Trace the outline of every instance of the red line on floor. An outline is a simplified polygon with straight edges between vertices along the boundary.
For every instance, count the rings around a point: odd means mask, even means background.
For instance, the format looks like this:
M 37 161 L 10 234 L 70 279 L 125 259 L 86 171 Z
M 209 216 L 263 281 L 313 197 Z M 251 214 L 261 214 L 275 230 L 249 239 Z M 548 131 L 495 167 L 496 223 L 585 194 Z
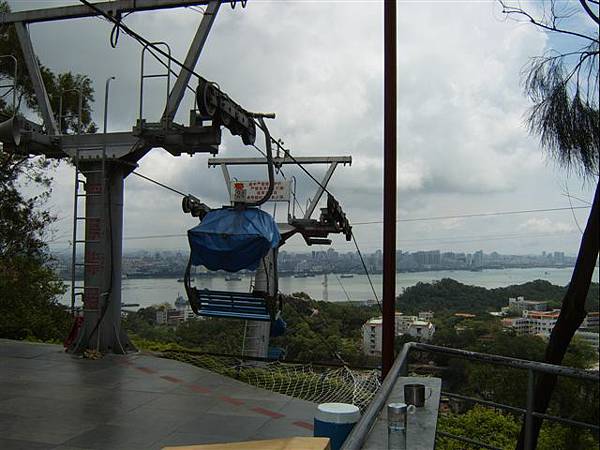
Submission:
M 301 421 L 296 421 L 292 423 L 294 424 L 293 425 L 304 428 L 308 430 L 314 430 L 314 425 L 307 422 Z
M 140 371 L 149 374 L 153 374 L 157 373 L 157 371 L 153 369 L 141 366 L 136 366 L 135 368 Z
M 207 394 L 211 392 L 211 390 L 207 388 L 197 385 L 192 384 L 188 386 L 190 390 L 191 390 L 198 393 Z
M 219 400 L 220 399 L 231 404 L 238 406 L 243 405 L 245 402 L 241 400 L 237 399 L 227 396 L 219 396 Z
M 286 415 L 271 410 L 260 407 L 256 407 L 254 408 L 250 408 L 254 411 L 260 414 L 261 414 L 277 419 L 285 416 Z
M 183 383 L 183 380 L 170 376 L 166 375 L 159 378 L 161 378 L 172 383 Z

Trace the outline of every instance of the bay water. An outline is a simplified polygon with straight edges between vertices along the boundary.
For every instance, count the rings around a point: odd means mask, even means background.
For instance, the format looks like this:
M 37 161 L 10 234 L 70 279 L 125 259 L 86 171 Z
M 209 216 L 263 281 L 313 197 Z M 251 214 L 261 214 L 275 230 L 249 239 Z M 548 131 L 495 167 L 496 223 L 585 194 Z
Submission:
M 491 269 L 478 272 L 464 271 L 436 271 L 405 273 L 398 273 L 396 279 L 398 292 L 419 282 L 430 282 L 446 278 L 451 278 L 462 283 L 487 288 L 495 288 L 524 283 L 538 279 L 546 280 L 556 285 L 565 286 L 570 280 L 573 268 L 527 268 L 525 269 Z M 286 295 L 303 291 L 315 299 L 335 302 L 344 301 L 362 302 L 375 298 L 366 275 L 350 275 L 329 274 L 298 278 L 291 276 L 279 277 L 279 290 Z M 185 289 L 182 283 L 173 278 L 146 278 L 142 279 L 122 279 L 122 302 L 126 304 L 139 304 L 140 308 L 167 302 L 173 304 L 178 295 L 185 295 Z M 252 275 L 241 275 L 241 280 L 227 280 L 220 274 L 215 276 L 196 278 L 195 286 L 206 289 L 248 292 L 252 282 Z M 376 274 L 370 276 L 377 295 L 381 300 L 382 282 L 382 275 Z M 61 303 L 70 304 L 70 289 L 61 298 Z M 599 275 L 596 267 L 593 280 L 598 283 Z M 126 309 L 138 309 L 136 307 Z

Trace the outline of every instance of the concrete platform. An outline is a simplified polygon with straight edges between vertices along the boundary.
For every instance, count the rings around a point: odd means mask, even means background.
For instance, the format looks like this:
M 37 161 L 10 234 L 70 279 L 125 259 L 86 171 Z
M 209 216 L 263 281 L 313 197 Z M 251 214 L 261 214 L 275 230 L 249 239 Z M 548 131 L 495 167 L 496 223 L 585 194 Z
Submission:
M 216 443 L 312 435 L 312 422 L 316 404 L 260 389 L 206 370 L 175 361 L 138 354 L 125 356 L 109 355 L 99 360 L 84 360 L 65 353 L 61 346 L 4 340 L 0 340 L 0 448 L 4 450 L 23 449 L 55 449 L 60 450 L 96 449 L 151 450 L 166 446 Z

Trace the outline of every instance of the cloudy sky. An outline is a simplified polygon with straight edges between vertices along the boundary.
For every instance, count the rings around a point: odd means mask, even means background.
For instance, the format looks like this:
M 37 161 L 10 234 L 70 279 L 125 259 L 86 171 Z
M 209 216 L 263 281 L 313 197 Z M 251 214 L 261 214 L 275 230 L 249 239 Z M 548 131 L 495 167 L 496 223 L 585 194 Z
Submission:
M 522 92 L 521 71 L 530 58 L 560 43 L 528 25 L 504 19 L 495 1 L 399 1 L 398 12 L 398 218 L 407 219 L 495 212 L 570 207 L 566 192 L 588 202 L 593 196 L 591 186 L 573 174 L 569 175 L 544 156 L 535 138 L 529 136 L 522 122 L 529 105 Z M 276 112 L 277 118 L 269 123 L 273 135 L 281 138 L 296 156 L 352 155 L 352 167 L 339 167 L 329 187 L 342 204 L 352 222 L 370 222 L 382 219 L 383 45 L 383 1 L 270 1 L 250 0 L 245 9 L 223 5 L 195 70 L 217 83 L 247 110 Z M 34 47 L 42 63 L 57 71 L 88 73 L 96 88 L 95 121 L 102 126 L 104 83 L 108 76 L 117 77 L 111 87 L 108 131 L 130 130 L 137 117 L 139 98 L 140 45 L 123 33 L 115 50 L 108 45 L 111 25 L 97 18 L 31 25 Z M 575 255 L 588 210 L 566 211 L 398 223 L 398 248 L 402 250 L 430 249 L 516 253 L 538 253 L 558 250 Z M 196 221 L 180 212 L 180 197 L 131 175 L 126 181 L 124 236 L 131 237 L 184 233 Z M 174 157 L 158 148 L 141 160 L 138 171 L 216 206 L 228 202 L 221 171 L 207 168 L 208 155 Z M 138 13 L 124 19 L 129 26 L 151 40 L 168 42 L 174 55 L 182 61 L 202 16 L 199 10 L 185 9 Z M 54 248 L 66 248 L 71 231 L 73 170 L 64 164 L 56 172 L 51 208 L 58 216 Z M 164 84 L 156 80 L 146 88 L 144 114 L 150 120 L 158 119 L 165 103 Z M 185 237 L 125 240 L 125 249 L 186 248 Z M 355 225 L 356 238 L 365 252 L 382 247 L 381 224 Z M 258 156 L 256 151 L 225 131 L 220 156 Z M 300 203 L 304 205 L 316 188 L 298 169 L 288 166 L 285 175 L 297 177 Z M 73 1 L 9 0 L 13 11 L 77 3 Z M 240 178 L 264 178 L 264 168 L 233 172 Z M 185 123 L 193 99 L 188 95 L 180 109 L 177 120 Z M 354 250 L 340 237 L 333 238 L 337 251 Z M 286 250 L 307 251 L 300 238 L 289 243 Z M 326 167 L 310 167 L 316 176 L 322 176 Z M 572 200 L 573 206 L 585 206 L 580 200 Z

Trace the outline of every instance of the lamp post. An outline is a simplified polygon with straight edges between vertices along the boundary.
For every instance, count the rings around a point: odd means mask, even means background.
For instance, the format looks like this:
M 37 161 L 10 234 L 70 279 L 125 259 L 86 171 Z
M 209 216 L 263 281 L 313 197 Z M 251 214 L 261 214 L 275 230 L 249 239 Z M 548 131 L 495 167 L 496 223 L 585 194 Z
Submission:
M 105 83 L 105 89 L 104 110 L 104 116 L 103 133 L 106 134 L 107 132 L 107 126 L 108 108 L 109 92 L 110 84 L 111 80 L 115 80 L 115 76 L 108 77 Z

